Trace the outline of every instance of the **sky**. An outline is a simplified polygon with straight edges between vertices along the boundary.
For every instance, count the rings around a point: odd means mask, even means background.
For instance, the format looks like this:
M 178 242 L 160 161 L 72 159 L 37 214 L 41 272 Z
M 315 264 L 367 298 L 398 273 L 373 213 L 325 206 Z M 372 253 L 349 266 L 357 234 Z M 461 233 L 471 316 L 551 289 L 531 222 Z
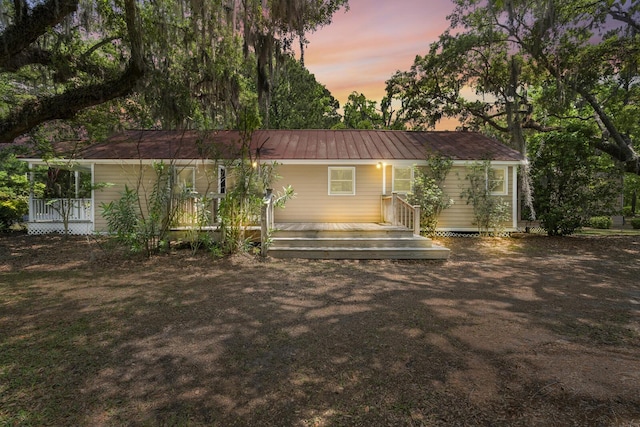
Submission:
M 352 91 L 363 93 L 368 99 L 378 102 L 385 96 L 385 82 L 398 70 L 404 71 L 410 68 L 417 54 L 423 55 L 428 52 L 429 45 L 449 26 L 446 18 L 452 11 L 455 4 L 450 0 L 349 0 L 350 10 L 345 13 L 344 8 L 335 14 L 330 25 L 308 35 L 309 43 L 305 51 L 305 65 L 309 71 L 315 75 L 317 81 L 324 85 L 343 106 Z

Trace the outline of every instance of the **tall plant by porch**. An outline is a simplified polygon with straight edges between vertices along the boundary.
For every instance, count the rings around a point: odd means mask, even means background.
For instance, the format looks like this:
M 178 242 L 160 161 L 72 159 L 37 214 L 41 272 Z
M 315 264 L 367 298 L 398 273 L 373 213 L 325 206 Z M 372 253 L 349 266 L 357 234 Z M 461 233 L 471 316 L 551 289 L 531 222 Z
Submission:
M 443 156 L 431 154 L 427 156 L 427 168 L 414 167 L 414 180 L 412 184 L 412 191 L 407 194 L 407 201 L 412 205 L 420 206 L 420 227 L 422 232 L 427 235 L 433 235 L 437 229 L 438 218 L 442 212 L 453 204 L 453 200 L 444 192 L 444 182 L 453 164 L 452 160 Z
M 473 205 L 473 211 L 474 223 L 478 228 L 479 234 L 488 236 L 492 231 L 494 235 L 499 235 L 504 229 L 503 222 L 509 219 L 510 204 L 504 201 L 501 197 L 492 195 L 499 185 L 495 170 L 492 169 L 490 160 L 485 160 L 481 162 L 475 162 L 468 166 L 469 171 L 465 178 L 469 185 L 462 191 L 460 197 L 466 200 L 466 203 Z
M 103 215 L 107 221 L 109 232 L 126 245 L 134 252 L 142 252 L 147 256 L 157 252 L 167 245 L 171 222 L 175 216 L 175 210 L 171 205 L 171 165 L 161 162 L 152 164 L 155 175 L 151 192 L 144 199 L 137 188 L 126 187 L 120 199 L 101 205 Z

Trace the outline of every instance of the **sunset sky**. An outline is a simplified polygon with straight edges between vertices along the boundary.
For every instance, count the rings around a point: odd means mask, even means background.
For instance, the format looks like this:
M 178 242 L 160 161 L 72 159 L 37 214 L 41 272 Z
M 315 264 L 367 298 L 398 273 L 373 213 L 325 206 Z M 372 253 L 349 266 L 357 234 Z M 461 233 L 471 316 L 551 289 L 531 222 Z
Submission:
M 429 45 L 449 26 L 446 18 L 452 11 L 454 6 L 452 0 L 387 0 L 383 1 L 363 0 L 349 0 L 350 10 L 346 13 L 342 9 L 334 15 L 333 23 L 308 36 L 310 43 L 305 52 L 305 65 L 321 84 L 325 85 L 343 106 L 352 91 L 363 92 L 368 99 L 379 102 L 385 94 L 385 82 L 398 70 L 407 70 L 412 64 L 416 55 L 427 53 Z

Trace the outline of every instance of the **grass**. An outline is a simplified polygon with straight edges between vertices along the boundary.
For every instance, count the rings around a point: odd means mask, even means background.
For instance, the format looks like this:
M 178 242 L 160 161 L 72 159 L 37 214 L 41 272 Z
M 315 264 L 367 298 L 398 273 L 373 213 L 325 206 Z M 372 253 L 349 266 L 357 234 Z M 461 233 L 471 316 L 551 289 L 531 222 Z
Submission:
M 606 229 L 584 228 L 579 231 L 575 233 L 576 235 L 597 236 L 640 236 L 640 229 L 635 229 L 627 228 L 623 229 L 617 228 Z

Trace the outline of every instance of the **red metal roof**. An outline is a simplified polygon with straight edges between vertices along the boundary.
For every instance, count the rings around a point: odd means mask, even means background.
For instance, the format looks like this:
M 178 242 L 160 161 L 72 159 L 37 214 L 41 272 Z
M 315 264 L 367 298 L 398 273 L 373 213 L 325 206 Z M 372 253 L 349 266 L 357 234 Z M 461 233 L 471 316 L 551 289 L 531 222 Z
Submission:
M 260 130 L 253 133 L 249 148 L 253 158 L 259 150 L 259 159 L 266 160 L 423 160 L 428 152 L 437 153 L 455 160 L 475 160 L 488 159 L 496 161 L 519 161 L 524 158 L 519 152 L 481 134 L 470 132 L 429 132 L 362 130 Z M 115 135 L 102 143 L 91 145 L 80 152 L 78 157 L 86 159 L 198 159 L 202 158 L 221 159 L 237 158 L 242 134 L 236 131 L 214 131 L 210 132 L 188 131 L 164 131 L 144 130 L 140 131 L 128 131 Z

